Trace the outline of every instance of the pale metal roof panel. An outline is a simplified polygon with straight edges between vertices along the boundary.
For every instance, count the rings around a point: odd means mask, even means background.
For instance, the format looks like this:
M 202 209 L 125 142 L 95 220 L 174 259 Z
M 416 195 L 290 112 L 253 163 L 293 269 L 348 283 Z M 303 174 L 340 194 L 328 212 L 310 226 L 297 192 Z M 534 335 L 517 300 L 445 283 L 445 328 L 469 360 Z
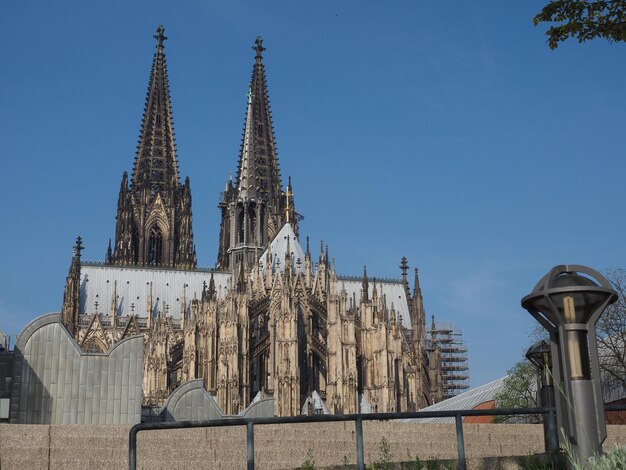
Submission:
M 95 302 L 98 302 L 97 313 L 112 314 L 113 296 L 117 292 L 115 315 L 120 316 L 131 315 L 131 304 L 134 304 L 134 314 L 140 317 L 146 317 L 149 304 L 150 284 L 152 284 L 153 316 L 164 311 L 166 304 L 168 308 L 168 314 L 179 319 L 183 308 L 189 313 L 192 299 L 201 297 L 204 282 L 209 286 L 211 271 L 190 271 L 93 265 L 85 263 L 81 267 L 80 314 L 95 314 Z M 230 281 L 230 273 L 213 272 L 218 297 L 223 297 L 224 292 Z M 183 297 L 187 301 L 183 307 Z
M 296 236 L 290 223 L 285 223 L 279 232 L 270 243 L 270 248 L 272 256 L 272 269 L 275 270 L 279 265 L 281 272 L 284 268 L 284 262 L 287 251 L 288 238 L 289 236 L 289 247 L 292 257 L 292 264 L 294 268 L 298 259 L 304 264 L 305 254 Z M 268 251 L 267 248 L 260 258 L 260 261 L 263 265 L 263 271 L 265 271 L 265 265 Z M 279 263 L 275 262 L 280 259 Z
M 390 308 L 393 301 L 394 308 L 402 317 L 402 323 L 404 327 L 411 328 L 408 304 L 405 288 L 401 281 L 396 281 L 384 280 L 380 281 L 376 279 L 376 286 L 379 298 L 385 295 L 388 309 Z M 355 294 L 357 302 L 361 299 L 362 280 L 355 278 L 350 278 L 348 281 L 339 277 L 337 283 L 337 290 L 338 294 L 344 287 L 350 299 Z M 371 300 L 374 284 L 370 276 L 368 294 Z

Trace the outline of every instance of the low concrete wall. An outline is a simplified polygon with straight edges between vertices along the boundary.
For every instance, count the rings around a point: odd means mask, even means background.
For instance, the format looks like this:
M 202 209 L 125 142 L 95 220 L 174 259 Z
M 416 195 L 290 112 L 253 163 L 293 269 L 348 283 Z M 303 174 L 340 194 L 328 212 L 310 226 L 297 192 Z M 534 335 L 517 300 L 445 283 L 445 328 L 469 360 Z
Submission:
M 83 470 L 128 469 L 128 434 L 130 425 L 24 425 L 0 424 L 0 469 L 5 470 L 20 469 Z M 246 438 L 245 427 L 237 427 L 139 432 L 138 437 L 138 468 L 148 470 L 183 468 L 240 469 L 246 466 Z M 306 459 L 309 448 L 317 468 L 342 464 L 345 456 L 349 464 L 355 464 L 354 423 L 314 423 L 287 425 L 264 425 L 255 427 L 255 456 L 257 469 L 297 469 Z M 394 461 L 414 461 L 416 454 L 423 462 L 429 458 L 456 459 L 455 425 L 441 424 L 364 422 L 364 439 L 366 463 L 373 463 L 377 458 L 380 444 L 384 436 L 388 442 Z M 468 468 L 487 469 L 485 457 L 525 455 L 543 452 L 542 428 L 538 425 L 468 424 L 464 426 Z M 604 447 L 611 448 L 616 442 L 626 446 L 626 426 L 609 426 L 608 437 Z M 516 468 L 513 463 L 503 468 Z

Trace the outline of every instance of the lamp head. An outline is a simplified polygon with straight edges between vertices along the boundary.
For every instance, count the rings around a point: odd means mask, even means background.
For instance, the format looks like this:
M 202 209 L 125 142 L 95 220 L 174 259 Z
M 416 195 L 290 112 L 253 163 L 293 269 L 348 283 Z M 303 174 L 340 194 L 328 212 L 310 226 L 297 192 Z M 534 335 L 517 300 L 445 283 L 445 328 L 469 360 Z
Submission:
M 541 340 L 532 344 L 527 351 L 525 355 L 528 360 L 539 370 L 542 371 L 547 363 L 549 366 L 551 362 L 551 346 L 548 340 Z
M 559 325 L 568 324 L 594 324 L 606 306 L 617 300 L 617 295 L 608 282 L 600 273 L 587 267 L 578 265 L 560 265 L 555 267 L 539 281 L 531 293 L 522 299 L 522 306 L 532 314 L 548 331 L 553 332 Z

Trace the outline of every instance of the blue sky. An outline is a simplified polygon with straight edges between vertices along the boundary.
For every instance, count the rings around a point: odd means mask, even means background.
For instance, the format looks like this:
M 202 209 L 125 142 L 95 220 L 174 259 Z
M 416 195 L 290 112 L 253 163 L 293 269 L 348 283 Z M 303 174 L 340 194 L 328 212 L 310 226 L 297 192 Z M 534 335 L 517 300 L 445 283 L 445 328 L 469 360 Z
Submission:
M 520 306 L 520 299 L 553 264 L 582 263 L 597 269 L 626 266 L 623 207 L 625 199 L 624 126 L 624 45 L 598 41 L 580 45 L 572 41 L 551 52 L 545 42 L 544 27 L 533 27 L 532 18 L 543 2 L 417 2 L 321 1 L 54 2 L 4 2 L 0 16 L 0 94 L 1 216 L 0 330 L 16 334 L 35 316 L 59 309 L 75 236 L 84 237 L 84 259 L 103 260 L 108 240 L 114 236 L 116 200 L 122 172 L 132 167 L 154 46 L 153 34 L 159 22 L 166 26 L 166 47 L 181 174 L 191 176 L 195 239 L 200 265 L 213 266 L 217 252 L 219 192 L 236 164 L 254 55 L 250 48 L 257 34 L 263 33 L 270 97 L 283 179 L 292 176 L 297 208 L 306 216 L 300 230 L 317 245 L 322 237 L 329 244 L 340 274 L 359 274 L 366 263 L 373 276 L 398 277 L 400 256 L 419 268 L 427 312 L 462 329 L 470 351 L 472 386 L 501 377 L 526 348 L 533 321 Z

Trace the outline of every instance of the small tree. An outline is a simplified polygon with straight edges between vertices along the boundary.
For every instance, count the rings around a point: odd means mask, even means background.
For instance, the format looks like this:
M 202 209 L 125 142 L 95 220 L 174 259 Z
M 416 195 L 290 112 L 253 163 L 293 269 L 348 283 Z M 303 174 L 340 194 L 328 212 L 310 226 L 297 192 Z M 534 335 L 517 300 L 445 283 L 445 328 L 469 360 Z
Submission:
M 376 470 L 384 470 L 389 468 L 391 464 L 392 460 L 392 456 L 390 446 L 386 438 L 387 437 L 383 437 L 379 445 L 378 459 L 375 461 L 373 465 L 367 467 Z
M 306 456 L 306 460 L 304 462 L 301 467 L 302 470 L 313 470 L 315 467 L 315 461 L 313 458 L 312 448 L 308 448 Z
M 524 358 L 515 364 L 512 369 L 507 371 L 508 376 L 504 381 L 503 389 L 497 393 L 496 398 L 497 407 L 508 408 L 527 408 L 538 407 L 537 394 L 537 372 L 535 366 L 531 364 L 528 360 Z M 497 422 L 514 422 L 520 419 L 514 415 L 511 417 L 499 416 L 494 420 Z M 531 422 L 539 422 L 538 416 L 531 416 Z

